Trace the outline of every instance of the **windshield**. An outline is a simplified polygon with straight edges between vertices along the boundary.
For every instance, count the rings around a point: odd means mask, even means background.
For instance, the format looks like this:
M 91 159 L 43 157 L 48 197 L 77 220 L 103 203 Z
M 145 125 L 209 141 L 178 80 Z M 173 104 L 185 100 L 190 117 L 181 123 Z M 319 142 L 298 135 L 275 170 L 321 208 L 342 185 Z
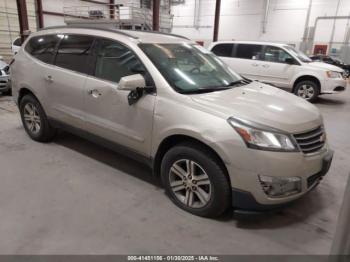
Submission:
M 245 80 L 226 66 L 221 60 L 209 51 L 198 45 L 185 44 L 139 44 L 140 47 L 155 65 L 163 76 L 174 89 L 181 93 L 188 93 L 211 92 L 231 88 L 241 81 L 244 85 Z
M 295 56 L 300 60 L 305 63 L 312 62 L 312 61 L 307 55 L 291 46 L 287 46 L 289 45 L 283 47 L 288 50 L 291 54 Z

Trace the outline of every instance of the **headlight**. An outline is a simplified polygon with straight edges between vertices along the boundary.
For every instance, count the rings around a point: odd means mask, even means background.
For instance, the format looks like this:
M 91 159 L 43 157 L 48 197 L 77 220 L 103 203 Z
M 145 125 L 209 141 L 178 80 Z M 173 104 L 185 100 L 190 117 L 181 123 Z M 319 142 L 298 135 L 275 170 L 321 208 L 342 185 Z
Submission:
M 242 138 L 246 144 L 250 148 L 263 150 L 274 151 L 287 151 L 289 152 L 294 151 L 298 151 L 297 147 L 293 141 L 294 141 L 290 135 L 274 129 L 256 124 L 245 121 L 244 120 L 231 117 L 227 120 L 230 125 L 235 129 Z
M 301 178 L 299 177 L 277 177 L 265 176 L 259 175 L 259 181 L 265 194 L 272 198 L 275 197 L 284 197 L 296 194 L 301 192 Z
M 334 71 L 326 71 L 327 77 L 330 78 L 342 78 L 342 74 L 338 72 Z

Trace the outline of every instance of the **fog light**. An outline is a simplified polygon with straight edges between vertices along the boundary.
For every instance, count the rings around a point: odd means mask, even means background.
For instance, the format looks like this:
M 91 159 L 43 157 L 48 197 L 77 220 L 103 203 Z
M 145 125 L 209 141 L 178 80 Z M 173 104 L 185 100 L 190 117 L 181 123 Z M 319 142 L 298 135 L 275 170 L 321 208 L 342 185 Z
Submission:
M 263 190 L 269 197 L 284 197 L 296 194 L 301 192 L 301 178 L 299 177 L 276 177 L 259 175 L 259 180 Z

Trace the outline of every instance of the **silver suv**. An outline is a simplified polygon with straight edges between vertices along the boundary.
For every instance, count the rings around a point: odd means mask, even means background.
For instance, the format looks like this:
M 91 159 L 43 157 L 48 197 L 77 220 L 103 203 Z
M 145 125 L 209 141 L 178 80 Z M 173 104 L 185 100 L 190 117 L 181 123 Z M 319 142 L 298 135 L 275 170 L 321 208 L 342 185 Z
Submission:
M 199 216 L 216 217 L 232 206 L 237 210 L 261 211 L 281 206 L 302 196 L 316 186 L 329 169 L 333 154 L 327 145 L 322 117 L 316 107 L 300 98 L 279 89 L 243 78 L 225 65 L 213 54 L 189 40 L 178 36 L 136 31 L 120 31 L 115 29 L 78 27 L 56 27 L 33 33 L 18 52 L 11 67 L 13 95 L 19 107 L 24 127 L 29 136 L 36 141 L 47 142 L 52 140 L 58 128 L 63 128 L 148 164 L 153 168 L 154 175 L 160 178 L 171 200 L 181 208 Z

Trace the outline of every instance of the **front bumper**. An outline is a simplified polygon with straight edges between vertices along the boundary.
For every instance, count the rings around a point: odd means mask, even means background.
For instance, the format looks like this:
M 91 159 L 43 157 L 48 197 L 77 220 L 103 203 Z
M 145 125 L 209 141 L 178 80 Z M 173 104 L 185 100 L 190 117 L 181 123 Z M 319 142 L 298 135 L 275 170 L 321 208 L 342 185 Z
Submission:
M 346 80 L 341 78 L 336 79 L 332 79 L 330 78 L 325 80 L 321 88 L 321 94 L 330 94 L 339 93 L 345 91 L 347 85 L 347 81 Z
M 7 75 L 0 75 L 0 92 L 4 92 L 8 91 L 10 87 L 9 82 L 9 76 Z
M 307 177 L 304 181 L 304 191 L 292 197 L 283 198 L 279 199 L 284 201 L 276 203 L 273 201 L 267 204 L 267 202 L 261 204 L 261 198 L 259 202 L 251 192 L 235 188 L 232 189 L 232 205 L 237 212 L 247 213 L 254 213 L 258 212 L 269 211 L 279 209 L 294 201 L 309 192 L 317 186 L 322 179 L 328 172 L 331 165 L 334 153 L 332 150 L 328 150 L 326 154 L 322 156 L 322 160 L 321 170 Z M 268 198 L 268 196 L 265 197 Z

